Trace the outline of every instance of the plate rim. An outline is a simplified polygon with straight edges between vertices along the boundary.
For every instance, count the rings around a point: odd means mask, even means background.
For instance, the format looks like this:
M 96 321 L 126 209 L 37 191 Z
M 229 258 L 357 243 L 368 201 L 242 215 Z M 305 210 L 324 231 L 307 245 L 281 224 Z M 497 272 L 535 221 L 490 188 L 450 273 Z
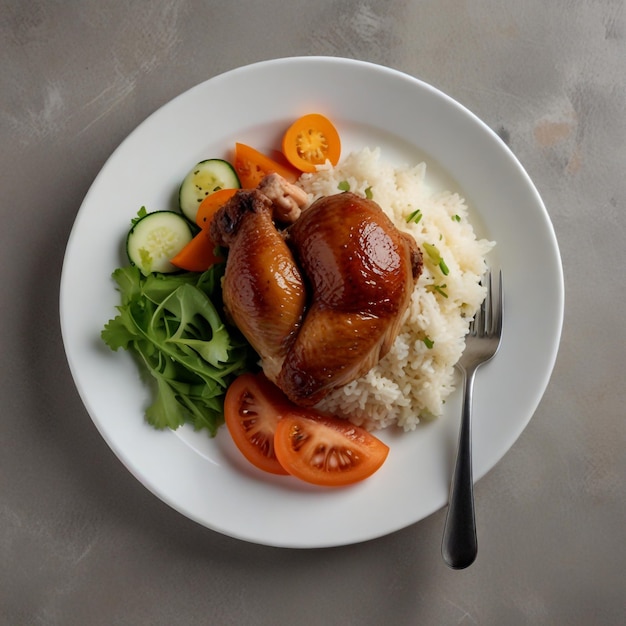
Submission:
M 504 447 L 495 461 L 486 470 L 475 473 L 475 483 L 495 466 L 509 450 L 530 422 L 548 386 L 557 359 L 564 318 L 564 276 L 556 234 L 548 212 L 538 191 L 530 177 L 513 152 L 491 128 L 466 107 L 437 88 L 419 78 L 395 69 L 367 61 L 331 56 L 296 56 L 264 60 L 241 66 L 216 75 L 189 88 L 159 107 L 141 122 L 123 139 L 106 160 L 86 193 L 69 235 L 61 273 L 59 310 L 64 348 L 74 383 L 89 415 L 100 433 L 119 459 L 138 480 L 164 502 L 182 514 L 206 527 L 221 533 L 241 540 L 270 546 L 300 548 L 330 547 L 362 542 L 389 534 L 423 519 L 436 511 L 431 511 L 423 516 L 398 526 L 378 532 L 362 532 L 352 540 L 342 539 L 338 541 L 326 540 L 317 542 L 295 541 L 265 541 L 213 525 L 179 508 L 163 490 L 153 484 L 146 484 L 146 478 L 138 471 L 136 466 L 130 466 L 115 447 L 100 421 L 92 414 L 89 401 L 78 383 L 78 371 L 71 355 L 68 340 L 70 333 L 66 323 L 67 289 L 66 263 L 69 264 L 70 253 L 73 239 L 79 228 L 79 222 L 87 214 L 82 210 L 97 189 L 97 184 L 106 168 L 123 149 L 124 145 L 160 112 L 181 99 L 193 97 L 193 93 L 209 84 L 268 67 L 278 67 L 282 65 L 299 64 L 357 66 L 417 85 L 437 98 L 442 98 L 463 115 L 467 116 L 494 140 L 498 142 L 516 165 L 516 170 L 533 197 L 537 207 L 541 209 L 547 236 L 550 241 L 555 262 L 557 291 L 554 295 L 556 299 L 557 319 L 552 320 L 555 333 L 555 338 L 547 359 L 549 366 L 543 386 L 537 390 L 536 397 L 525 421 L 518 423 L 518 427 L 511 435 L 511 443 Z

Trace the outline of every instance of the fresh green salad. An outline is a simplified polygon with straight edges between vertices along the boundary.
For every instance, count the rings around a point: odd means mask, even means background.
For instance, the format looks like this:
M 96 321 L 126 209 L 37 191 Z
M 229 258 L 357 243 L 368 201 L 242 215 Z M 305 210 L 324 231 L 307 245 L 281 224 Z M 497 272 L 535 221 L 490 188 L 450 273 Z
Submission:
M 236 328 L 226 325 L 218 312 L 222 310 L 220 281 L 226 264 L 219 262 L 203 273 L 185 272 L 174 274 L 150 273 L 145 276 L 135 264 L 119 268 L 112 274 L 121 294 L 121 305 L 117 307 L 118 315 L 106 324 L 101 334 L 103 340 L 113 350 L 123 349 L 131 352 L 138 360 L 155 384 L 154 400 L 144 413 L 148 423 L 158 429 L 177 428 L 185 423 L 191 424 L 196 430 L 207 429 L 212 437 L 223 422 L 223 398 L 228 385 L 237 375 L 254 368 L 257 356 Z
M 157 429 L 176 429 L 187 422 L 197 430 L 206 429 L 212 437 L 224 422 L 223 405 L 226 390 L 236 376 L 256 368 L 258 357 L 241 333 L 222 318 L 223 307 L 221 282 L 225 269 L 225 261 L 213 255 L 214 246 L 190 213 L 180 206 L 180 211 L 160 210 L 149 213 L 143 206 L 131 221 L 126 240 L 126 249 L 129 265 L 115 270 L 112 276 L 122 297 L 117 316 L 105 325 L 100 336 L 112 350 L 126 349 L 137 359 L 141 372 L 154 387 L 153 400 L 145 413 L 146 421 Z M 199 189 L 204 196 L 227 186 L 240 188 L 239 180 L 233 169 L 218 158 L 196 164 L 180 185 L 180 199 L 194 197 L 197 211 L 201 199 L 193 196 Z M 201 187 L 208 181 L 212 186 L 211 191 Z M 188 254 L 178 263 L 180 252 Z

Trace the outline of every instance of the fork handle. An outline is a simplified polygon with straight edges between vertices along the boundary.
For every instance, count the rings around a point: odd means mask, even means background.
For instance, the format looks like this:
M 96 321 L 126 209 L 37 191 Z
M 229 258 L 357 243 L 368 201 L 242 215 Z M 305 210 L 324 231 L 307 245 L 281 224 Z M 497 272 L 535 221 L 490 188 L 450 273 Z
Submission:
M 473 563 L 477 554 L 477 543 L 473 488 L 472 457 L 471 426 L 471 416 L 475 368 L 465 372 L 463 390 L 463 405 L 459 437 L 457 458 L 451 482 L 448 510 L 445 523 L 442 546 L 442 555 L 446 563 L 453 569 L 464 569 Z

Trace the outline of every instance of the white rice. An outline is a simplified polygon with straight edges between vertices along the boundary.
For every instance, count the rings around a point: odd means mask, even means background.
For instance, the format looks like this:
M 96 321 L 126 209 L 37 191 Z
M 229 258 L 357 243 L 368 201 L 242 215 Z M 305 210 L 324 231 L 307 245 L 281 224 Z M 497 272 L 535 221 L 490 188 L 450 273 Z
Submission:
M 364 376 L 333 392 L 317 406 L 322 409 L 347 418 L 354 423 L 375 430 L 394 424 L 406 431 L 414 430 L 421 419 L 432 419 L 441 415 L 446 397 L 454 390 L 454 366 L 462 354 L 469 323 L 484 297 L 485 291 L 479 282 L 486 268 L 485 256 L 493 246 L 493 242 L 477 238 L 469 221 L 466 203 L 457 193 L 435 192 L 425 183 L 426 165 L 421 163 L 413 167 L 396 167 L 380 160 L 380 149 L 367 149 L 352 153 L 334 168 L 328 165 L 321 168 L 316 173 L 303 175 L 299 182 L 313 200 L 321 196 L 339 193 L 338 184 L 346 180 L 351 191 L 364 196 L 369 188 L 373 197 L 398 228 L 413 235 L 423 253 L 424 267 L 414 292 L 401 330 L 390 352 Z M 446 276 L 424 249 L 423 243 L 434 244 L 450 271 Z M 407 223 L 407 216 L 419 208 L 423 216 L 418 223 Z M 439 286 L 448 297 L 435 290 L 433 286 Z

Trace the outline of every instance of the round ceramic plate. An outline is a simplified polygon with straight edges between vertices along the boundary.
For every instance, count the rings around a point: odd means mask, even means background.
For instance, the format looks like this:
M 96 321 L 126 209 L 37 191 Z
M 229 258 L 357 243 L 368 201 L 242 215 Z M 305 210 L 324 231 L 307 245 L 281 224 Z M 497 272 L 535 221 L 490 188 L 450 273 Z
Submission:
M 61 326 L 68 360 L 80 396 L 100 433 L 129 471 L 159 498 L 189 518 L 226 535 L 261 544 L 305 548 L 334 546 L 364 541 L 396 531 L 426 517 L 446 504 L 460 417 L 460 391 L 453 394 L 442 417 L 407 434 L 383 430 L 380 436 L 392 448 L 382 469 L 367 481 L 345 489 L 315 488 L 291 478 L 261 474 L 240 457 L 223 427 L 215 439 L 187 428 L 159 433 L 144 422 L 143 413 L 151 398 L 129 354 L 111 352 L 100 339 L 100 330 L 113 315 L 120 298 L 110 277 L 115 268 L 125 263 L 122 248 L 129 221 L 143 204 L 149 211 L 173 207 L 179 183 L 192 165 L 205 158 L 229 156 L 236 140 L 266 151 L 278 148 L 283 130 L 297 117 L 308 112 L 323 112 L 335 122 L 343 141 L 343 154 L 365 146 L 380 147 L 382 160 L 410 164 L 426 161 L 431 185 L 459 191 L 467 200 L 477 233 L 498 242 L 488 261 L 503 272 L 506 298 L 503 341 L 498 356 L 478 372 L 474 400 L 474 477 L 479 480 L 505 454 L 529 422 L 545 390 L 555 362 L 563 319 L 563 275 L 557 243 L 549 217 L 533 184 L 513 154 L 488 127 L 454 100 L 415 78 L 381 66 L 341 58 L 307 57 L 275 60 L 247 66 L 213 78 L 180 95 L 149 117 L 114 152 L 92 185 L 77 216 L 66 251 L 60 291 Z

